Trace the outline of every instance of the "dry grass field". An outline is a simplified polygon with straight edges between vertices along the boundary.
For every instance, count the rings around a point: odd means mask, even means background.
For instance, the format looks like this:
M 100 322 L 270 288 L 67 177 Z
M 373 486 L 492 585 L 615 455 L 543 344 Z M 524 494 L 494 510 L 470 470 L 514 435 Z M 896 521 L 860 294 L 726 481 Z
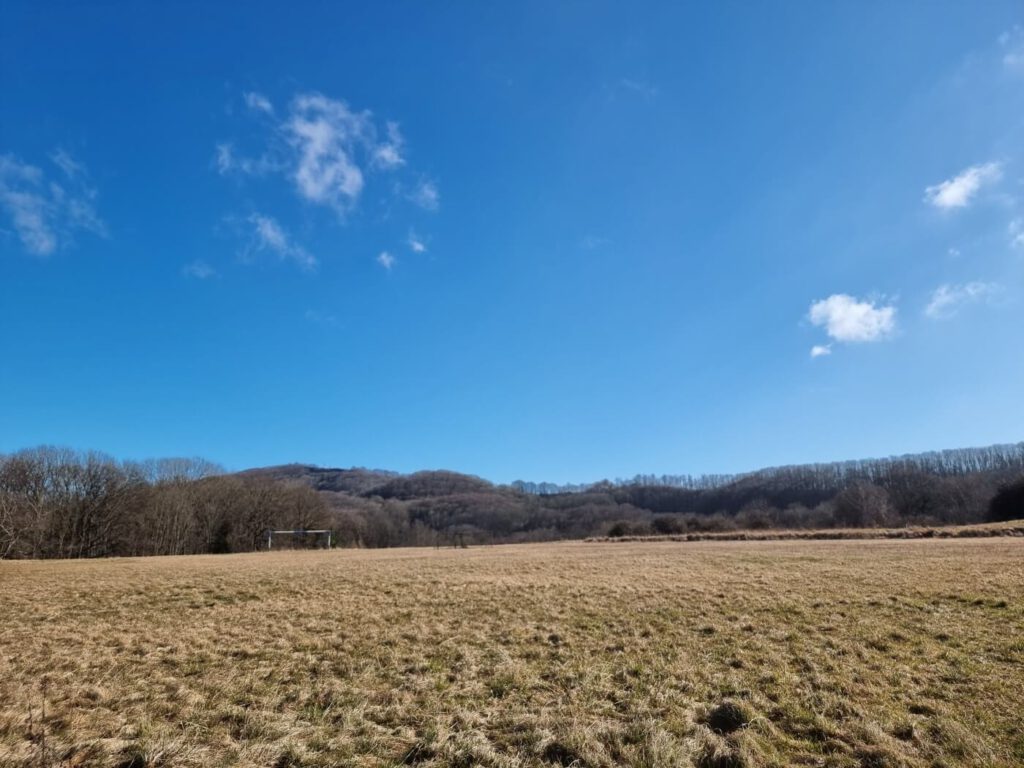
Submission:
M 977 540 L 571 544 L 444 550 L 341 551 L 69 562 L 0 562 L 0 765 L 5 766 L 506 766 L 1008 766 L 1024 764 L 1024 540 L 1002 538 Z
M 1024 537 L 1024 521 L 951 526 L 905 526 L 894 528 L 773 529 L 739 530 L 720 532 L 705 531 L 663 535 L 627 536 L 612 537 L 606 536 L 587 538 L 587 542 L 625 543 L 666 541 L 681 542 L 704 541 L 768 541 L 882 539 L 981 538 L 1005 536 Z

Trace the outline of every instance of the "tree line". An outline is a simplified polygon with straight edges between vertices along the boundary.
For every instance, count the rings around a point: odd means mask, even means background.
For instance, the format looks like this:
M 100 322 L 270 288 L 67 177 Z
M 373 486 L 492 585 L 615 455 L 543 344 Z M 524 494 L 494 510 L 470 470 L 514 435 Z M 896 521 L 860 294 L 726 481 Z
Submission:
M 851 483 L 884 481 L 894 475 L 924 474 L 945 477 L 985 473 L 1019 473 L 1024 470 L 1024 443 L 1002 444 L 976 448 L 960 448 L 883 458 L 772 467 L 741 474 L 666 475 L 639 474 L 627 479 L 606 480 L 587 484 L 562 484 L 516 480 L 511 486 L 526 493 L 543 495 L 581 492 L 600 486 L 628 487 L 632 486 L 674 488 L 697 491 L 706 491 L 744 483 L 773 483 L 787 486 L 836 492 Z
M 245 552 L 265 547 L 267 529 L 331 529 L 339 547 L 436 546 L 577 539 L 592 536 L 640 535 L 767 528 L 811 528 L 962 524 L 1024 517 L 1024 443 L 1020 444 L 867 461 L 774 468 L 737 476 L 639 476 L 630 481 L 606 481 L 555 491 L 547 484 L 496 485 L 474 476 L 436 470 L 405 475 L 380 470 L 323 468 L 295 464 L 227 475 L 220 466 L 200 459 L 168 459 L 124 463 L 104 454 L 49 447 L 35 448 L 0 457 L 0 558 L 53 558 Z M 298 536 L 291 544 L 302 547 L 304 539 Z
M 217 553 L 253 550 L 265 542 L 265 531 L 272 527 L 315 527 L 327 521 L 325 502 L 309 485 L 227 475 L 216 465 L 200 459 L 167 459 L 143 462 L 121 462 L 101 453 L 42 447 L 0 457 L 0 558 L 63 558 Z

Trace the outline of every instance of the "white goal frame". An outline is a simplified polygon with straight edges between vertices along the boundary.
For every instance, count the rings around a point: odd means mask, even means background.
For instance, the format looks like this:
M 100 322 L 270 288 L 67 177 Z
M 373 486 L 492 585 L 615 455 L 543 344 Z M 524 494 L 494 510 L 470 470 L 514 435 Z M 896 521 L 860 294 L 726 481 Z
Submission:
M 267 530 L 267 551 L 272 550 L 273 536 L 280 535 L 305 536 L 309 534 L 320 535 L 326 534 L 327 540 L 327 550 L 332 549 L 333 537 L 333 531 L 330 529 L 283 529 L 279 530 Z

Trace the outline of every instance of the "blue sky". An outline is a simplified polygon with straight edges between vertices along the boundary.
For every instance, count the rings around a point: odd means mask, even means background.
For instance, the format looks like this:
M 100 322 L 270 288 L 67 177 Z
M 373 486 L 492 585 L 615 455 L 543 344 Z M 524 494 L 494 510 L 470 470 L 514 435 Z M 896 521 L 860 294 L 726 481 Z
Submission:
M 726 472 L 778 465 L 1024 440 L 1024 14 L 1019 3 L 464 3 L 268 4 L 43 3 L 8 0 L 0 15 L 0 452 L 43 443 L 100 449 L 124 458 L 200 454 L 234 469 L 294 461 L 410 470 L 446 467 L 492 478 L 573 481 L 653 473 Z

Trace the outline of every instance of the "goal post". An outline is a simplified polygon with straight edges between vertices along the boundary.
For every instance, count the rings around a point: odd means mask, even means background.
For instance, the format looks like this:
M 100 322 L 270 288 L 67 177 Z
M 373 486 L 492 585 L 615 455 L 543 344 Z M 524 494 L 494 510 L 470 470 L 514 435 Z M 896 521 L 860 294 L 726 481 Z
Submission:
M 293 537 L 292 541 L 306 541 L 308 536 L 322 537 L 326 544 L 326 549 L 331 549 L 333 542 L 333 531 L 330 529 L 279 529 L 281 530 L 267 529 L 267 550 L 272 550 L 275 536 L 279 538 L 284 537 Z

